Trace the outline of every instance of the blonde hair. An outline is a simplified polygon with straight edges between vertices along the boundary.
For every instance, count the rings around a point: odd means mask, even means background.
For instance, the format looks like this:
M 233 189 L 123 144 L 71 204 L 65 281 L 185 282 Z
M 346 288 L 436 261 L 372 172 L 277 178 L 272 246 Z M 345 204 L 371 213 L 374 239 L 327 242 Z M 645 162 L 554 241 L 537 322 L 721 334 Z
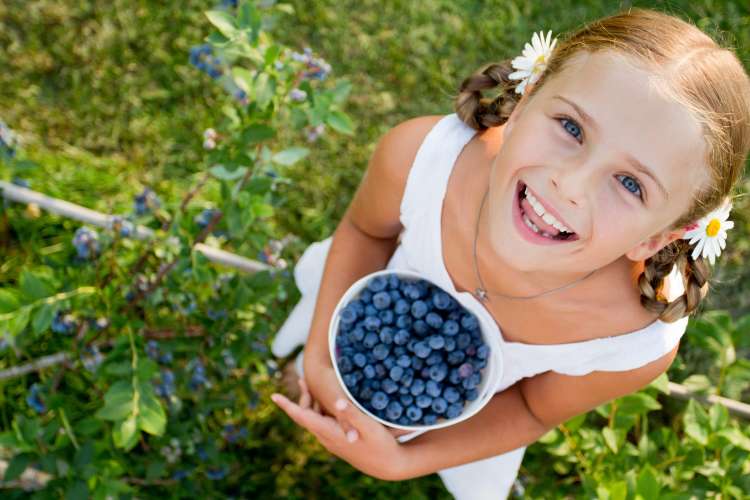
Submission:
M 740 179 L 750 145 L 750 80 L 741 63 L 731 50 L 719 46 L 713 39 L 691 24 L 673 16 L 648 9 L 630 9 L 586 25 L 556 45 L 546 69 L 529 93 L 529 99 L 543 86 L 545 81 L 562 71 L 575 55 L 582 51 L 589 53 L 606 50 L 622 54 L 661 77 L 670 96 L 689 110 L 702 126 L 707 148 L 706 162 L 710 170 L 710 185 L 694 194 L 694 203 L 669 229 L 677 229 L 697 220 L 721 205 L 729 196 Z M 687 240 L 677 239 L 645 261 L 645 268 L 638 280 L 642 304 L 647 310 L 658 313 L 661 321 L 672 322 L 694 312 L 708 291 L 709 266 L 701 256 L 693 260 L 690 254 L 692 249 Z M 508 75 L 513 72 L 510 60 L 485 66 L 462 82 L 455 103 L 455 112 L 467 124 L 478 131 L 504 124 L 521 98 L 514 90 L 518 81 L 509 80 Z M 685 294 L 670 302 L 660 293 L 664 280 L 675 264 L 682 271 Z M 493 98 L 484 98 L 481 91 L 500 86 L 500 94 Z

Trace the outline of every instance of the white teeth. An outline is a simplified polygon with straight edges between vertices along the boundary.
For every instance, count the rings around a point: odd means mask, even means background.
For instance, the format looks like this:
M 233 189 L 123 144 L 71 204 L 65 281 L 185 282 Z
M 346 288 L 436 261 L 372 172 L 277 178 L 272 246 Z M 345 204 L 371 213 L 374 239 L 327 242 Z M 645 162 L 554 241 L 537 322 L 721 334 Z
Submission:
M 541 231 L 528 217 L 525 213 L 523 215 L 522 213 L 522 218 L 526 225 L 530 228 L 536 233 L 541 235 L 547 238 L 554 239 L 554 237 L 548 233 L 544 231 Z
M 526 199 L 527 199 L 537 215 L 539 215 L 546 223 L 551 225 L 560 231 L 563 231 L 571 233 L 573 232 L 561 223 L 553 216 L 550 214 L 545 212 L 544 208 L 542 205 L 533 195 L 528 189 L 528 185 L 525 188 Z

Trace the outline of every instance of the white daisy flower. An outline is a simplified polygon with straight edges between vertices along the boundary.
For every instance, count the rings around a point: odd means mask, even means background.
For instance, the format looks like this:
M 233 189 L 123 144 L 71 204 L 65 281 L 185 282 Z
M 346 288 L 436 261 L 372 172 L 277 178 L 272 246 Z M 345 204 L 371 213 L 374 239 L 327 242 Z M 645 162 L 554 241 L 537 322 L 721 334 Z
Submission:
M 549 31 L 545 39 L 543 32 L 533 33 L 532 44 L 526 43 L 521 56 L 516 57 L 511 61 L 512 67 L 518 70 L 510 74 L 508 78 L 515 80 L 522 80 L 516 87 L 515 92 L 520 94 L 524 93 L 527 84 L 532 84 L 537 81 L 546 68 L 547 62 L 557 42 L 557 38 L 551 41 L 551 31 Z
M 728 202 L 711 212 L 694 224 L 688 227 L 689 230 L 684 234 L 683 239 L 690 240 L 689 244 L 697 243 L 691 255 L 694 260 L 700 255 L 704 258 L 708 257 L 709 261 L 713 266 L 716 257 L 720 255 L 726 244 L 727 230 L 734 227 L 734 222 L 727 220 L 731 209 L 731 202 Z

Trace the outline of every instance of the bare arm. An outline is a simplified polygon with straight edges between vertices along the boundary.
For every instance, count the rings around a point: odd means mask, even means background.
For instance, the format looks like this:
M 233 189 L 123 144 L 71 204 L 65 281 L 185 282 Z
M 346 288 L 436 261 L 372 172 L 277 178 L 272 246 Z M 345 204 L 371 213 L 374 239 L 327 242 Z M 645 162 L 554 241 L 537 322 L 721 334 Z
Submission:
M 325 265 L 304 357 L 305 378 L 313 396 L 330 414 L 335 400 L 342 391 L 331 371 L 332 366 L 328 350 L 328 327 L 334 308 L 348 287 L 364 275 L 385 268 L 397 245 L 398 236 L 402 228 L 400 221 L 400 207 L 408 174 L 419 147 L 425 136 L 440 116 L 428 116 L 409 120 L 398 125 L 386 133 L 378 143 L 364 177 L 352 201 L 334 234 Z M 319 377 L 315 374 L 325 374 Z
M 548 431 L 549 427 L 542 425 L 529 410 L 522 396 L 519 384 L 515 384 L 506 390 L 496 394 L 482 410 L 469 419 L 452 426 L 427 432 L 403 444 L 405 451 L 405 464 L 394 479 L 401 480 L 409 479 L 429 474 L 444 469 L 501 454 L 533 443 Z

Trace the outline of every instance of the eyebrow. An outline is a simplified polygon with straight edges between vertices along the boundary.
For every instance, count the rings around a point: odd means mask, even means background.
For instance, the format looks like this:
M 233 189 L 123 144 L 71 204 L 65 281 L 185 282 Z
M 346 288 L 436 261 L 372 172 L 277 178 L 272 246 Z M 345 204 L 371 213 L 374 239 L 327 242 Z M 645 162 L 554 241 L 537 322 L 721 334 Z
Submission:
M 669 199 L 669 194 L 663 185 L 650 168 L 643 164 L 631 155 L 626 153 L 625 157 L 626 161 L 635 169 L 650 177 L 654 182 L 667 200 Z M 600 129 L 595 120 L 578 105 L 574 102 L 560 95 L 555 95 L 552 99 L 559 99 L 573 107 L 585 123 L 599 132 Z

